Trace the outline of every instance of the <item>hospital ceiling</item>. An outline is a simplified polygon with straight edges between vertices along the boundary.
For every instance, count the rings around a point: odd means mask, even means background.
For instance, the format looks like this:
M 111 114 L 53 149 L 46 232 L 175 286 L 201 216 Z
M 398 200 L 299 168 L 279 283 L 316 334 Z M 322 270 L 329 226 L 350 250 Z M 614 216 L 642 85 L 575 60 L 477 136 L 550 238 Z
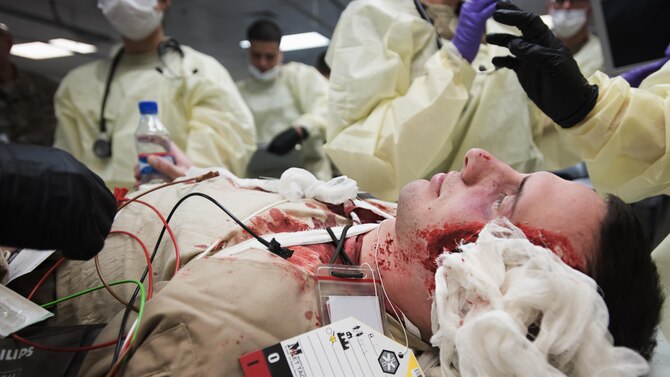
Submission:
M 256 19 L 262 17 L 274 19 L 282 28 L 285 34 L 316 31 L 330 38 L 341 11 L 351 0 L 173 0 L 171 7 L 165 16 L 166 34 L 175 38 L 183 44 L 188 45 L 213 56 L 225 66 L 236 80 L 246 76 L 247 57 L 244 50 L 239 47 L 247 26 Z M 59 80 L 70 70 L 80 65 L 107 55 L 111 46 L 120 42 L 119 37 L 97 8 L 97 0 L 0 0 L 0 21 L 11 27 L 15 44 L 36 41 L 46 42 L 51 39 L 65 38 L 97 45 L 98 53 L 43 60 L 33 60 L 12 56 L 13 61 L 19 66 L 39 72 Z M 298 61 L 313 65 L 324 48 L 285 52 L 285 61 Z M 544 0 L 515 1 L 520 5 L 525 3 L 529 8 L 543 10 Z

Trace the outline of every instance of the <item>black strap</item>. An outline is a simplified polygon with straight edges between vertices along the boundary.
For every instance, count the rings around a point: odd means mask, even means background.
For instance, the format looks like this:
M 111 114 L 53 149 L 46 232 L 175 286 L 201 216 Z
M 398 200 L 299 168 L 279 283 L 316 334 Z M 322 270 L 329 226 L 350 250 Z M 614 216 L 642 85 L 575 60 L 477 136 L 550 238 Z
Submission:
M 161 58 L 166 54 L 169 48 L 173 49 L 178 54 L 180 58 L 184 58 L 184 53 L 179 42 L 173 38 L 168 38 L 160 43 L 158 47 L 158 53 Z
M 106 82 L 101 107 L 99 125 L 101 134 L 106 134 L 107 131 L 106 126 L 106 121 L 104 116 L 107 100 L 109 93 L 113 77 L 125 49 L 121 48 L 115 55 L 112 61 Z
M 421 0 L 414 0 L 414 3 L 417 10 L 421 17 L 422 18 L 432 25 L 432 21 L 430 17 L 423 6 L 423 4 L 419 1 Z M 443 45 L 441 38 L 437 33 L 437 29 L 436 31 L 436 40 L 438 49 L 441 49 Z
M 327 232 L 328 232 L 332 239 L 334 244 L 336 244 L 336 249 L 330 261 L 330 264 L 334 264 L 338 256 L 341 258 L 343 264 L 353 265 L 353 263 L 346 253 L 343 251 L 346 238 L 346 234 L 349 229 L 353 225 L 347 225 L 343 228 L 339 241 L 335 236 L 331 229 L 332 228 L 326 228 Z

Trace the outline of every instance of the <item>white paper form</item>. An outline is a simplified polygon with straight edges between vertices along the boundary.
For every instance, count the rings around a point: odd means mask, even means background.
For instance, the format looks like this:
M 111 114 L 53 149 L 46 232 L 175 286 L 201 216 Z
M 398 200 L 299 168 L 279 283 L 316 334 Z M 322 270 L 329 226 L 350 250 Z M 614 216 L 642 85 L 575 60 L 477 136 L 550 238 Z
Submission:
M 239 359 L 246 377 L 302 377 L 313 376 L 336 377 L 363 376 L 380 377 L 396 376 L 407 377 L 419 377 L 424 376 L 412 351 L 371 328 L 356 318 L 348 318 L 286 340 L 280 343 L 243 356 Z
M 328 305 L 331 322 L 335 322 L 350 317 L 354 317 L 371 327 L 378 332 L 383 333 L 383 328 L 381 318 L 379 299 L 375 296 L 336 296 L 332 295 L 328 297 Z

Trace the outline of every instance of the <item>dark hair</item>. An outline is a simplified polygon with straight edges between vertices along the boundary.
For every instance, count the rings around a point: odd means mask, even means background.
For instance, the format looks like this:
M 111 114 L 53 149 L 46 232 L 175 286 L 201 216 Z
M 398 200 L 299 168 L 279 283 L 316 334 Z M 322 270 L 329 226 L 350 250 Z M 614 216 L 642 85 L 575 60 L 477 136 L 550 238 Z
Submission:
M 251 24 L 247 29 L 246 35 L 247 39 L 251 42 L 253 40 L 275 42 L 280 43 L 283 34 L 279 26 L 274 22 L 268 19 L 260 19 Z
M 591 268 L 591 274 L 601 290 L 609 312 L 609 330 L 613 337 L 615 346 L 623 346 L 633 349 L 649 360 L 656 345 L 656 330 L 664 300 L 656 266 L 651 258 L 651 247 L 640 222 L 630 206 L 614 195 L 609 194 L 606 199 L 607 205 L 607 212 L 603 221 L 598 242 L 596 258 Z

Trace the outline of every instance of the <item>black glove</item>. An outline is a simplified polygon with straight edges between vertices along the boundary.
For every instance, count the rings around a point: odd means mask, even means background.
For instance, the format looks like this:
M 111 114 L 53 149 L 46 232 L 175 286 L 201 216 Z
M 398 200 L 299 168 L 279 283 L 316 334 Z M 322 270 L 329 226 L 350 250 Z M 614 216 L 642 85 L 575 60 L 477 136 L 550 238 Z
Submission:
M 310 135 L 304 127 L 291 127 L 275 136 L 267 148 L 268 152 L 279 155 L 285 155 L 295 148 L 296 145 L 300 143 Z
M 507 48 L 516 56 L 494 57 L 492 61 L 495 66 L 509 68 L 515 71 L 522 86 L 528 96 L 542 111 L 563 128 L 570 128 L 582 120 L 594 108 L 598 95 L 598 87 L 587 82 L 573 58 L 570 51 L 549 29 L 537 15 L 524 11 L 507 1 L 499 1 L 492 18 L 503 24 L 515 26 L 521 30 L 523 37 L 506 34 L 487 34 L 487 42 Z
M 66 152 L 53 148 L 25 145 L 12 144 L 0 146 L 0 245 L 41 249 L 60 249 L 64 256 L 70 259 L 90 259 L 102 249 L 106 237 L 110 230 L 116 210 L 116 200 L 100 178 Z

